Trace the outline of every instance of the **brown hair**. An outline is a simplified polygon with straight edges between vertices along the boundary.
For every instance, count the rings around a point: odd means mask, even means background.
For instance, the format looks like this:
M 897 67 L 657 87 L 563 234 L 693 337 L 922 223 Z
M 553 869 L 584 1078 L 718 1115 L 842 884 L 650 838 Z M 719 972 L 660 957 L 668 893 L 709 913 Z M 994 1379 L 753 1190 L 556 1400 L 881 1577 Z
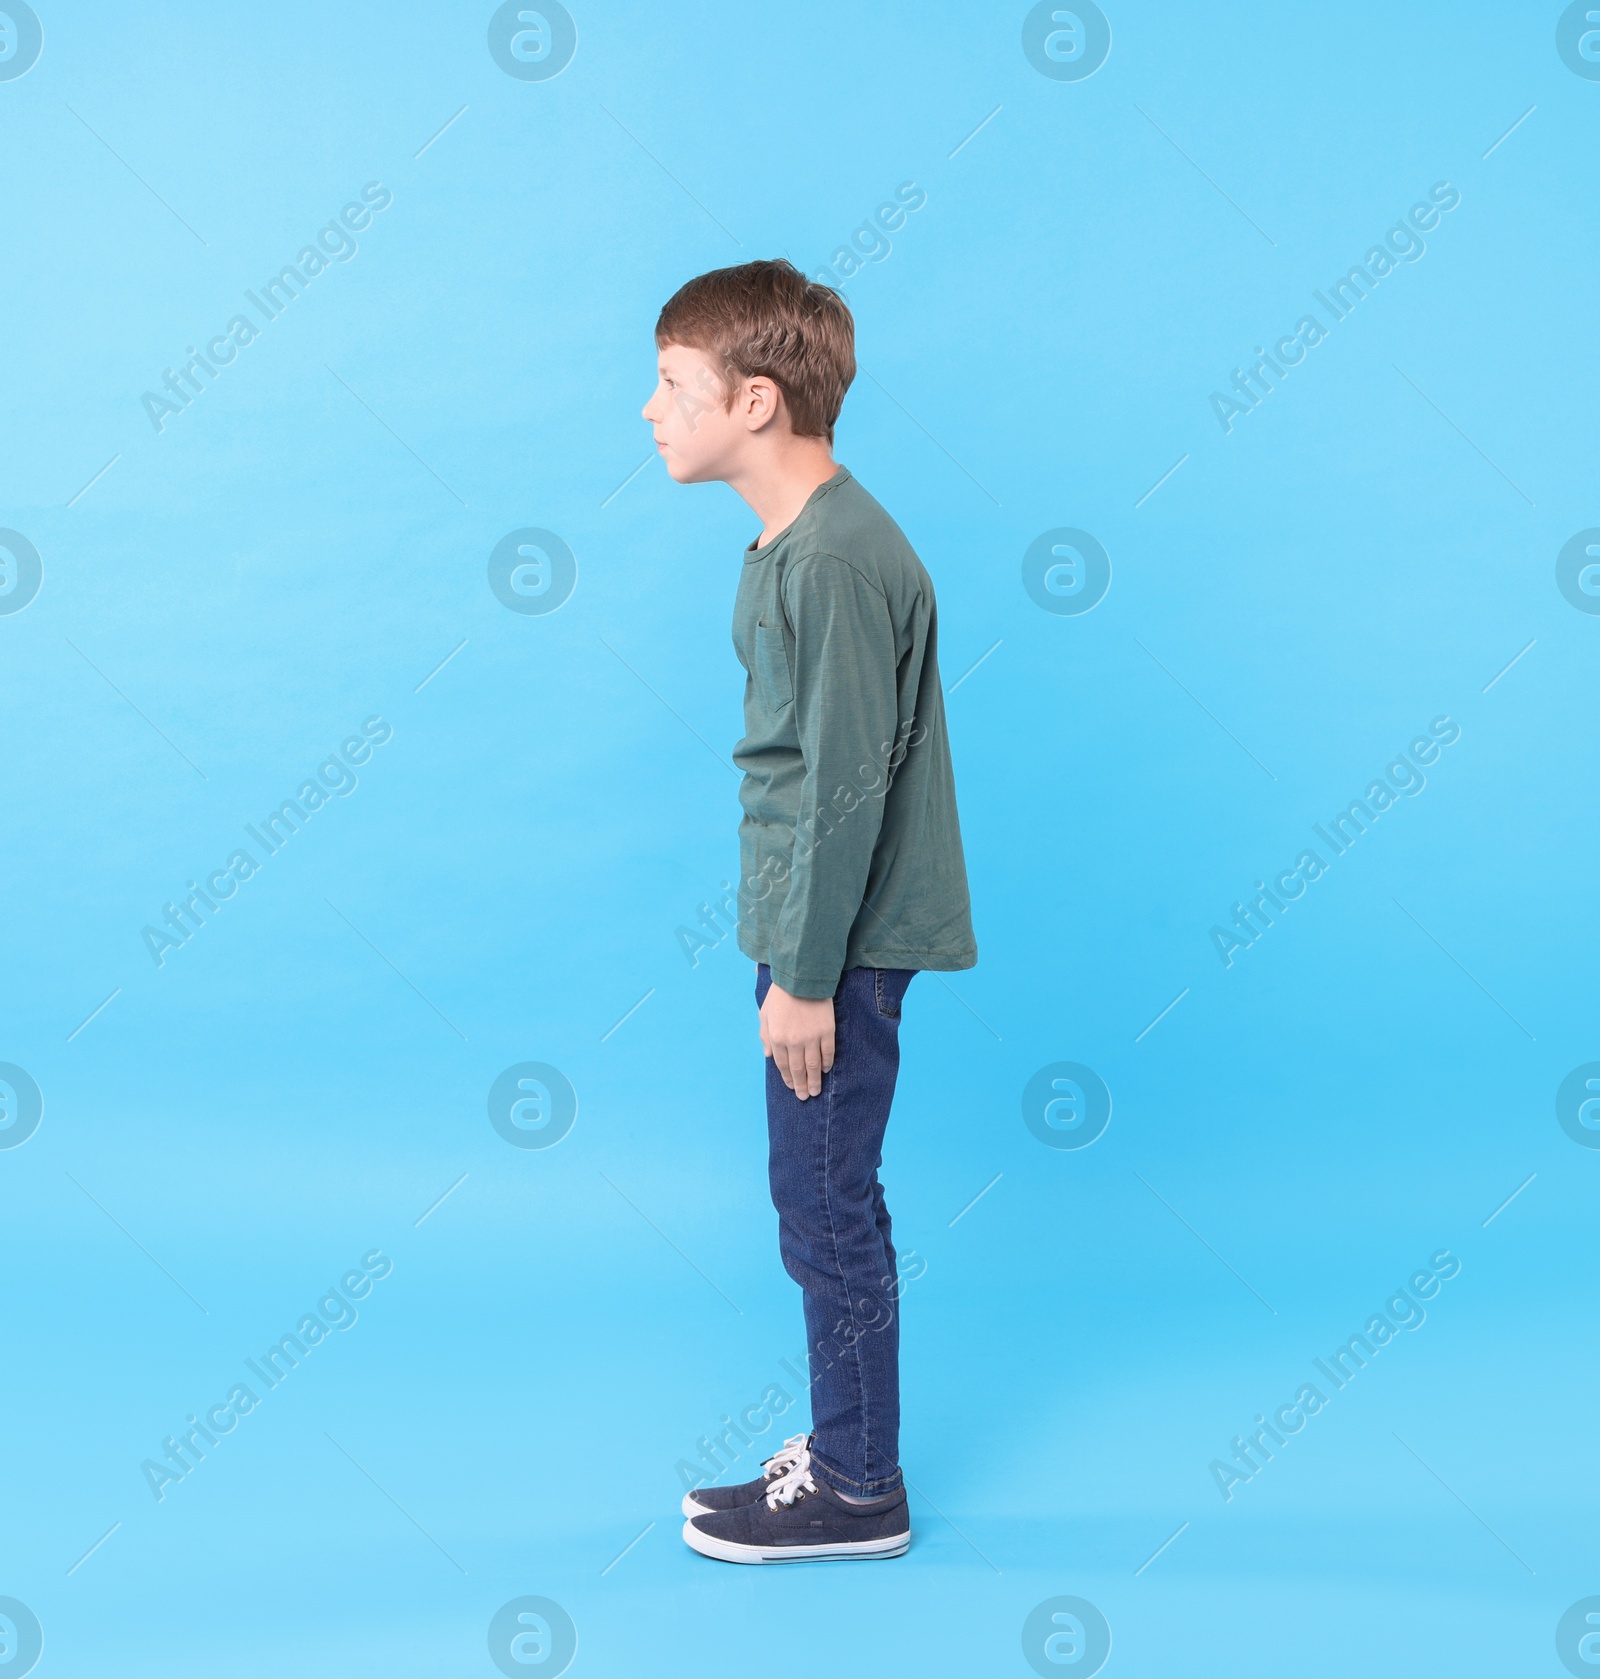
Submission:
M 785 259 L 755 261 L 702 274 L 683 285 L 664 305 L 654 331 L 658 348 L 674 343 L 699 350 L 720 362 L 730 410 L 739 381 L 758 375 L 770 378 L 781 388 L 795 435 L 833 438 L 834 425 L 856 370 L 853 317 L 839 293 L 808 279 Z

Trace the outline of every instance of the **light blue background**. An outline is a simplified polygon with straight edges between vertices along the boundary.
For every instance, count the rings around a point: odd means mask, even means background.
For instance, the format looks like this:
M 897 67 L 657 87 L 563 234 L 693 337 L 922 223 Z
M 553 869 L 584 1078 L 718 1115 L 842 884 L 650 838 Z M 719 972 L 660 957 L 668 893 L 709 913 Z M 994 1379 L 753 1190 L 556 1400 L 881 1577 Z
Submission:
M 0 1049 L 44 1090 L 39 1132 L 0 1159 L 6 1335 L 0 1585 L 41 1619 L 46 1675 L 492 1675 L 485 1630 L 511 1597 L 553 1597 L 579 1628 L 573 1675 L 1024 1674 L 1022 1622 L 1048 1596 L 1088 1598 L 1114 1630 L 1107 1675 L 1557 1674 L 1556 1621 L 1600 1584 L 1594 1513 L 1595 1154 L 1556 1125 L 1557 1084 L 1599 1051 L 1594 854 L 1596 636 L 1554 585 L 1561 543 L 1595 523 L 1599 88 L 1560 61 L 1554 5 L 1112 6 L 1110 59 L 1088 80 L 1047 80 L 1022 53 L 1023 5 L 735 6 L 576 5 L 577 56 L 550 81 L 513 80 L 486 49 L 490 5 L 42 7 L 43 57 L 0 91 L 7 235 L 3 523 L 41 551 L 40 595 L 0 624 L 6 985 Z M 767 1195 L 752 967 L 729 938 L 688 965 L 676 934 L 734 871 L 740 679 L 728 635 L 738 556 L 756 523 L 729 490 L 671 484 L 642 425 L 659 303 L 694 272 L 782 251 L 813 272 L 905 181 L 928 197 L 849 285 L 862 371 L 840 422 L 838 454 L 898 518 L 934 575 L 980 966 L 912 986 L 885 1171 L 898 1242 L 927 1262 L 905 1297 L 905 1441 L 916 1544 L 893 1566 L 733 1570 L 684 1550 L 674 1464 L 781 1373 L 804 1339 Z M 395 1267 L 338 1333 L 158 1504 L 138 1467 L 375 1246 Z M 1224 970 L 1207 931 L 1443 713 L 1462 738 L 1275 927 Z M 213 921 L 156 969 L 139 933 L 373 713 L 395 737 Z M 1266 1470 L 1224 1502 L 1207 1468 L 1442 1247 L 1462 1273 Z M 1462 202 L 1259 409 L 1222 434 L 1207 398 L 1442 180 Z M 191 408 L 154 433 L 139 398 L 375 179 L 395 201 Z M 1023 550 L 1054 526 L 1090 530 L 1112 557 L 1111 591 L 1084 616 L 1045 613 L 1021 586 Z M 508 612 L 486 584 L 492 546 L 521 525 L 557 531 L 577 556 L 577 590 L 554 615 Z M 1093 1148 L 1050 1150 L 1023 1123 L 1023 1085 L 1061 1059 L 1094 1067 L 1115 1105 Z M 559 1066 L 579 1097 L 559 1147 L 516 1150 L 487 1121 L 490 1082 L 521 1060 Z

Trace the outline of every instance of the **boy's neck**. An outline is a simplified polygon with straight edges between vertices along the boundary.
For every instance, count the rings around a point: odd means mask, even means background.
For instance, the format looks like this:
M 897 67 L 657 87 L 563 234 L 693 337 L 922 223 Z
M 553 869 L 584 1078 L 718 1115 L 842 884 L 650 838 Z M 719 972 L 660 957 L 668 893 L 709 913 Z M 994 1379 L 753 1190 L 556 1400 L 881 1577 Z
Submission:
M 791 435 L 779 448 L 759 454 L 726 480 L 763 522 L 757 546 L 764 546 L 794 522 L 815 489 L 839 472 L 829 440 L 818 437 L 795 437 Z

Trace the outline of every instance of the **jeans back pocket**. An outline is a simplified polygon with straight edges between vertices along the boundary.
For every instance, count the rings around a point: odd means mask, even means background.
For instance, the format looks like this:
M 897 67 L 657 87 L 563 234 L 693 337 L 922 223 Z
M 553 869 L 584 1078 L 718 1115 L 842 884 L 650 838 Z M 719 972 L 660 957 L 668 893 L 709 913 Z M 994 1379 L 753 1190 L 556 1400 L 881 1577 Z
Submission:
M 917 970 L 877 968 L 873 970 L 875 998 L 878 1013 L 885 1018 L 899 1018 L 905 993 Z

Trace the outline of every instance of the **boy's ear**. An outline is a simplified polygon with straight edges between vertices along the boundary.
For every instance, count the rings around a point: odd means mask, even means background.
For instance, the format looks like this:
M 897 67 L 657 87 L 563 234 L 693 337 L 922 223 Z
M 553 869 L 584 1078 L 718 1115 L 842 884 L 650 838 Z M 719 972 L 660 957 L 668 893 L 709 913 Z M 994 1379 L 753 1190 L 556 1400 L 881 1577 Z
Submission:
M 783 408 L 782 393 L 774 381 L 764 375 L 757 375 L 742 382 L 735 404 L 751 432 L 763 429 L 777 419 Z

